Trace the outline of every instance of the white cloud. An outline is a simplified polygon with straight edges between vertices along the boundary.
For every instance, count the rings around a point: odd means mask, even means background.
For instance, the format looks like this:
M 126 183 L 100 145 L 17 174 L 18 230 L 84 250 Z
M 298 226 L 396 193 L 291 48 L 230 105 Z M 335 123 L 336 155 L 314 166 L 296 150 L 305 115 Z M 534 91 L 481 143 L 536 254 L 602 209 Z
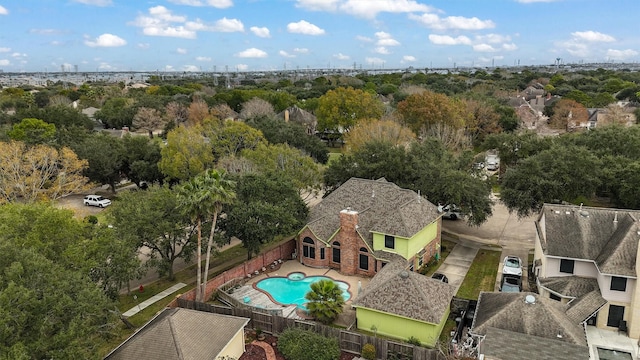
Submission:
M 491 33 L 492 34 L 481 35 L 475 36 L 475 38 L 478 42 L 491 43 L 502 43 L 511 41 L 511 37 L 509 36 Z
M 626 60 L 633 57 L 637 56 L 639 52 L 631 49 L 622 50 L 608 49 L 607 52 L 607 56 L 609 59 L 618 60 Z
M 373 42 L 373 38 L 372 40 L 371 38 L 359 35 L 357 35 L 356 38 L 356 40 L 364 42 Z
M 366 63 L 372 65 L 382 65 L 384 64 L 384 60 L 379 58 L 373 57 L 366 57 L 365 60 Z
M 232 0 L 208 0 L 204 1 L 196 0 L 167 0 L 170 2 L 178 5 L 197 6 L 209 6 L 222 9 L 228 8 L 233 6 Z
M 518 49 L 517 45 L 516 45 L 513 43 L 504 43 L 506 44 L 502 44 L 502 49 L 509 51 L 513 51 Z
M 376 43 L 377 45 L 382 47 L 389 46 L 396 46 L 400 45 L 400 42 L 392 38 L 391 34 L 384 32 L 380 31 L 382 32 L 376 32 L 375 35 L 377 39 L 378 39 Z
M 614 42 L 615 38 L 609 35 L 598 32 L 592 31 L 585 31 L 583 32 L 574 32 L 570 34 L 575 37 L 575 38 L 582 41 L 597 42 Z
M 403 64 L 405 62 L 414 62 L 418 60 L 413 56 L 407 55 L 406 55 L 404 56 L 403 56 L 402 60 Z
M 376 47 L 375 49 L 374 47 L 374 52 L 379 54 L 386 55 L 390 54 L 390 52 L 387 48 L 383 47 Z
M 5 47 L 0 47 L 0 53 L 5 52 L 10 52 L 11 50 L 11 48 Z
M 308 10 L 315 11 L 330 11 L 330 12 L 338 10 L 338 5 L 342 0 L 297 0 L 296 7 L 301 8 Z
M 10 61 L 6 59 L 0 59 L 0 66 L 7 66 L 11 65 Z
M 464 36 L 459 36 L 455 38 L 447 35 L 442 35 L 430 34 L 428 37 L 431 42 L 438 45 L 471 45 L 471 41 L 468 37 Z
M 255 35 L 262 38 L 271 38 L 270 31 L 267 27 L 260 27 L 252 26 L 250 29 L 251 32 Z
M 305 48 L 294 48 L 293 51 L 301 54 L 305 54 L 309 53 L 309 49 Z
M 484 44 L 483 42 L 483 44 L 479 44 L 473 45 L 473 50 L 479 52 L 493 52 L 497 51 L 495 48 L 488 44 Z
M 15 52 L 11 54 L 11 57 L 18 59 L 25 58 L 28 56 L 26 53 L 23 53 Z
M 97 6 L 103 7 L 112 5 L 112 0 L 72 0 L 75 2 L 88 5 Z
M 148 43 L 138 43 L 136 46 L 141 49 L 148 49 L 150 48 L 150 44 Z
M 209 25 L 202 22 L 199 18 L 194 21 L 189 21 L 185 23 L 186 29 L 194 31 L 202 31 L 225 32 L 244 32 L 244 26 L 242 22 L 236 19 L 227 19 L 226 17 L 216 21 L 213 25 Z
M 95 40 L 85 39 L 84 44 L 90 47 L 116 47 L 123 46 L 127 44 L 126 40 L 112 34 L 106 33 L 97 37 Z
M 264 58 L 268 56 L 268 54 L 262 50 L 255 48 L 250 48 L 235 54 L 235 56 L 243 58 Z
M 345 55 L 341 53 L 337 53 L 339 54 L 334 54 L 333 57 L 339 60 L 348 60 L 351 58 L 347 55 Z
M 183 66 L 183 71 L 190 72 L 197 72 L 201 70 L 198 66 L 194 65 L 187 65 Z
M 1 5 L 0 6 L 0 15 L 8 15 L 9 13 L 9 12 L 6 8 Z
M 29 33 L 43 35 L 57 35 L 62 34 L 65 32 L 64 31 L 57 29 L 42 29 L 34 28 L 29 30 Z
M 187 20 L 185 16 L 175 15 L 169 10 L 163 6 L 156 6 L 148 9 L 149 15 L 140 15 L 133 21 L 128 24 L 142 28 L 143 34 L 151 36 L 159 36 L 185 38 L 192 39 L 196 37 L 196 31 L 186 28 L 182 25 L 174 25 L 171 23 L 185 23 Z
M 237 64 L 236 67 L 237 70 L 240 71 L 245 71 L 249 69 L 248 65 L 244 64 Z
M 205 62 L 209 62 L 213 59 L 210 57 L 198 56 L 194 59 L 197 61 Z
M 290 58 L 296 57 L 295 56 L 294 54 L 290 54 L 287 52 L 283 50 L 280 50 L 279 53 L 280 56 Z
M 308 35 L 324 35 L 325 31 L 317 26 L 308 22 L 304 20 L 302 20 L 296 23 L 289 23 L 287 26 L 287 30 L 291 33 L 298 33 Z
M 114 70 L 115 68 L 109 64 L 105 62 L 101 62 L 98 66 L 98 69 L 103 70 Z
M 165 65 L 164 70 L 167 71 L 174 71 L 174 67 L 171 65 Z
M 181 48 L 177 48 L 176 51 L 179 54 L 187 54 L 187 49 Z
M 440 18 L 437 14 L 425 13 L 426 14 L 418 15 L 410 14 L 409 18 L 418 22 L 432 29 L 444 30 L 448 29 L 469 30 L 481 30 L 495 27 L 495 23 L 490 20 L 481 20 L 476 17 L 469 18 L 458 16 L 451 16 L 444 18 Z

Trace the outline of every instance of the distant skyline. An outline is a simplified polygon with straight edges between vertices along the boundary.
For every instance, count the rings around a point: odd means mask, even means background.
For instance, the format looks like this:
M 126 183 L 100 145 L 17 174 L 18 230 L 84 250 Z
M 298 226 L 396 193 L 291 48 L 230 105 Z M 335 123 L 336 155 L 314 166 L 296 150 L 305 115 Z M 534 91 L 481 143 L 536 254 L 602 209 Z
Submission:
M 391 69 L 402 68 L 537 65 L 554 64 L 559 57 L 562 63 L 623 62 L 640 62 L 640 36 L 637 28 L 640 0 L 435 0 L 431 1 L 411 0 L 0 0 L 0 70 L 8 72 L 76 71 L 82 72 L 103 71 L 213 71 L 264 71 L 288 69 L 325 68 Z

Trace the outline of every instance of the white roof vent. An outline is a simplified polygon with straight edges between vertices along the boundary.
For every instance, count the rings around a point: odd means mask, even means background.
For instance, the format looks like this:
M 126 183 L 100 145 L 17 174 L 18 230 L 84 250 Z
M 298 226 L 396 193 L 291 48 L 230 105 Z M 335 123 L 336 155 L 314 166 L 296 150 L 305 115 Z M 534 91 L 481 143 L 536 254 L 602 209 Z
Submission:
M 584 217 L 589 217 L 589 212 L 585 210 L 581 210 L 580 213 L 581 216 Z
M 571 212 L 569 211 L 565 211 L 566 216 L 567 215 L 571 214 Z
M 530 304 L 535 304 L 536 301 L 535 296 L 531 295 L 527 295 L 525 298 L 525 303 Z
M 407 279 L 409 277 L 409 273 L 407 271 L 403 271 L 400 273 L 400 277 L 403 279 Z

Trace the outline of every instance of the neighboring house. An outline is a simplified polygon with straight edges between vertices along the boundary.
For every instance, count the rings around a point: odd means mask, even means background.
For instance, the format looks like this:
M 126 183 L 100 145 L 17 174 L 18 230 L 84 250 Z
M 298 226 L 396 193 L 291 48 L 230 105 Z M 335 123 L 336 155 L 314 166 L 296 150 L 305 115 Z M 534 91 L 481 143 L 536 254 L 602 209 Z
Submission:
M 344 274 L 372 276 L 386 264 L 393 261 L 400 261 L 414 272 L 433 258 L 439 256 L 441 236 L 441 215 L 435 205 L 413 191 L 401 188 L 385 179 L 371 180 L 351 178 L 330 194 L 311 209 L 308 223 L 299 233 L 297 239 L 297 253 L 300 262 L 308 266 L 333 268 Z
M 580 360 L 589 359 L 589 352 L 584 329 L 580 323 L 572 319 L 567 315 L 565 306 L 557 302 L 533 293 L 517 293 L 481 292 L 479 297 L 472 324 L 469 334 L 479 345 L 478 354 L 483 355 L 485 360 L 514 360 L 547 359 Z
M 166 308 L 105 357 L 105 360 L 128 360 L 147 359 L 166 360 L 205 359 L 216 360 L 228 357 L 237 359 L 245 352 L 245 345 L 244 328 L 250 319 L 179 308 Z
M 304 126 L 308 135 L 314 135 L 316 132 L 317 123 L 318 123 L 316 116 L 311 113 L 299 108 L 295 105 L 286 109 L 282 112 L 276 115 L 278 118 L 282 119 L 286 122 L 292 122 L 300 124 Z
M 450 304 L 456 289 L 451 285 L 414 272 L 407 271 L 402 262 L 394 262 L 380 270 L 365 289 L 353 302 L 352 306 L 356 309 L 356 323 L 358 329 L 398 339 L 405 340 L 415 336 L 423 345 L 434 347 L 450 312 Z
M 545 204 L 536 223 L 537 233 L 535 244 L 534 272 L 541 297 L 553 299 L 568 306 L 567 314 L 575 321 L 580 321 L 603 329 L 628 331 L 629 337 L 636 339 L 640 336 L 640 289 L 637 285 L 637 271 L 640 267 L 638 252 L 638 242 L 640 238 L 640 211 L 585 207 L 581 206 Z

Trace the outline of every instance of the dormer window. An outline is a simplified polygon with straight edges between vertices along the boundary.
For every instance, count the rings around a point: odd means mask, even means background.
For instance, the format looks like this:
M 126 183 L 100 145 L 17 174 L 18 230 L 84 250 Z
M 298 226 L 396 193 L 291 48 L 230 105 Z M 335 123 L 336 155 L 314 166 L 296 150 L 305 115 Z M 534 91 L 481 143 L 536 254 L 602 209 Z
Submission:
M 385 235 L 385 248 L 391 249 L 395 249 L 395 237 L 390 235 Z

